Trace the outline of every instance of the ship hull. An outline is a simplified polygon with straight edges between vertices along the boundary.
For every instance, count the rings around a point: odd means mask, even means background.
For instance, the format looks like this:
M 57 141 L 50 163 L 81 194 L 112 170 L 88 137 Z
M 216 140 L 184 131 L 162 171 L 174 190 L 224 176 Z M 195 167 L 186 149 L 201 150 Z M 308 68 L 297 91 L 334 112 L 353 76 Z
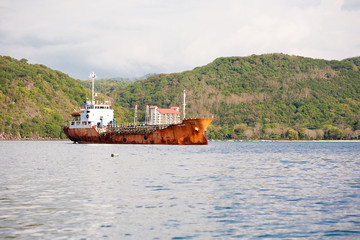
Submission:
M 204 118 L 200 119 L 188 119 L 179 124 L 172 124 L 165 128 L 150 132 L 126 134 L 117 132 L 116 130 L 108 131 L 100 134 L 95 128 L 73 128 L 65 127 L 64 132 L 70 140 L 80 143 L 90 143 L 113 144 L 160 144 L 183 145 L 204 145 L 208 144 L 205 134 L 208 126 L 213 119 L 211 118 Z

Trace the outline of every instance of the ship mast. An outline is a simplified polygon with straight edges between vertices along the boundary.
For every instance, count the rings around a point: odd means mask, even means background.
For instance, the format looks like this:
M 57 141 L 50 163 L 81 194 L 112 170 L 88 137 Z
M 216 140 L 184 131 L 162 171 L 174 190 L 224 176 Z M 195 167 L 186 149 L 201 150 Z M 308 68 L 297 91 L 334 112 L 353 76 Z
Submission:
M 183 119 L 185 119 L 185 110 L 186 102 L 185 104 L 186 92 L 184 88 L 183 93 Z
M 95 105 L 94 92 L 94 81 L 96 77 L 96 74 L 93 72 L 91 72 L 89 76 L 92 80 L 92 102 L 91 100 L 92 105 Z
M 149 106 L 150 105 L 146 105 L 146 114 L 145 121 L 147 124 L 151 121 L 149 120 L 150 118 L 149 115 L 150 117 L 149 111 L 150 113 Z
M 134 120 L 134 126 L 136 126 L 137 122 L 137 114 L 138 106 L 136 103 L 135 107 Z

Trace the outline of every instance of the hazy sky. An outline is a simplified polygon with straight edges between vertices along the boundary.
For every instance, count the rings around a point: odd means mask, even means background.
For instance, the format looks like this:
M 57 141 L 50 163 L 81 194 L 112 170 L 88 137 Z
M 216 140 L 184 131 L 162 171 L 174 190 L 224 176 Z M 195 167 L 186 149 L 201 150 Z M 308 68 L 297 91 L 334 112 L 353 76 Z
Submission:
M 31 63 L 39 63 L 58 70 L 80 79 L 87 79 L 90 71 L 95 71 L 99 78 L 140 76 L 150 73 L 163 73 L 180 72 L 211 63 L 216 57 L 237 56 L 278 52 L 316 58 L 341 60 L 346 58 L 360 55 L 360 0 L 100 0 L 0 0 L 0 55 L 7 55 L 18 59 L 25 58 Z

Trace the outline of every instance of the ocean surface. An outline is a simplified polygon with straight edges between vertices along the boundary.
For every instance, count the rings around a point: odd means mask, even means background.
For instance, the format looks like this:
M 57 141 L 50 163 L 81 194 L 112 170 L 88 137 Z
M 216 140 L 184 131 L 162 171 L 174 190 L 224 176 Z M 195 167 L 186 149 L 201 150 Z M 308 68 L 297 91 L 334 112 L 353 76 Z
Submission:
M 19 239 L 230 239 L 235 238 L 268 239 L 360 239 L 360 142 L 211 142 L 206 146 L 119 145 L 75 144 L 69 141 L 0 141 L 0 239 L 14 238 Z M 111 157 L 111 153 L 118 153 L 120 157 Z

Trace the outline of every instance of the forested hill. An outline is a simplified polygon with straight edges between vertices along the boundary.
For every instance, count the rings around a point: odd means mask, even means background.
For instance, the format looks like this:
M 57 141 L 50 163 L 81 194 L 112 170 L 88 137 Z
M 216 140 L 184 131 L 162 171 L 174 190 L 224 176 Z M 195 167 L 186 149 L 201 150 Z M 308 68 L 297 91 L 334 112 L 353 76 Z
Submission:
M 65 74 L 51 69 L 43 65 L 35 64 L 36 65 L 28 64 L 26 59 L 17 60 L 10 57 L 0 56 L 0 139 L 39 138 L 62 138 L 66 137 L 63 133 L 63 126 L 68 123 L 65 122 L 71 119 L 71 113 L 75 110 L 79 110 L 80 105 L 87 97 L 91 96 L 90 90 L 85 88 L 76 81 Z M 117 109 L 118 115 L 121 110 Z
M 133 121 L 133 111 L 135 104 L 139 105 L 139 119 L 143 118 L 146 104 L 167 107 L 182 104 L 182 91 L 186 88 L 187 98 L 187 118 L 214 116 L 213 124 L 209 126 L 208 137 L 214 139 L 357 139 L 360 134 L 360 58 L 351 58 L 340 61 L 331 61 L 279 54 L 265 54 L 246 57 L 235 57 L 219 58 L 207 65 L 180 73 L 155 75 L 143 80 L 125 84 L 121 84 L 102 81 L 100 90 L 107 94 L 106 98 L 113 100 L 117 121 Z M 70 118 L 70 114 L 90 95 L 90 90 L 65 74 L 38 64 L 28 64 L 26 59 L 17 60 L 10 57 L 0 57 L 0 138 L 53 137 L 63 137 L 62 128 Z
M 353 58 L 340 61 L 331 61 L 279 54 L 265 54 L 246 57 L 233 57 L 219 58 L 205 66 L 181 73 L 156 75 L 144 80 L 119 88 L 114 89 L 111 95 L 115 98 L 119 104 L 131 109 L 137 103 L 140 109 L 144 110 L 146 104 L 168 107 L 172 105 L 181 106 L 182 93 L 183 89 L 187 89 L 187 117 L 193 117 L 214 116 L 213 124 L 209 129 L 209 137 L 217 139 L 285 139 L 332 139 L 357 138 L 360 132 L 360 81 L 359 58 Z

